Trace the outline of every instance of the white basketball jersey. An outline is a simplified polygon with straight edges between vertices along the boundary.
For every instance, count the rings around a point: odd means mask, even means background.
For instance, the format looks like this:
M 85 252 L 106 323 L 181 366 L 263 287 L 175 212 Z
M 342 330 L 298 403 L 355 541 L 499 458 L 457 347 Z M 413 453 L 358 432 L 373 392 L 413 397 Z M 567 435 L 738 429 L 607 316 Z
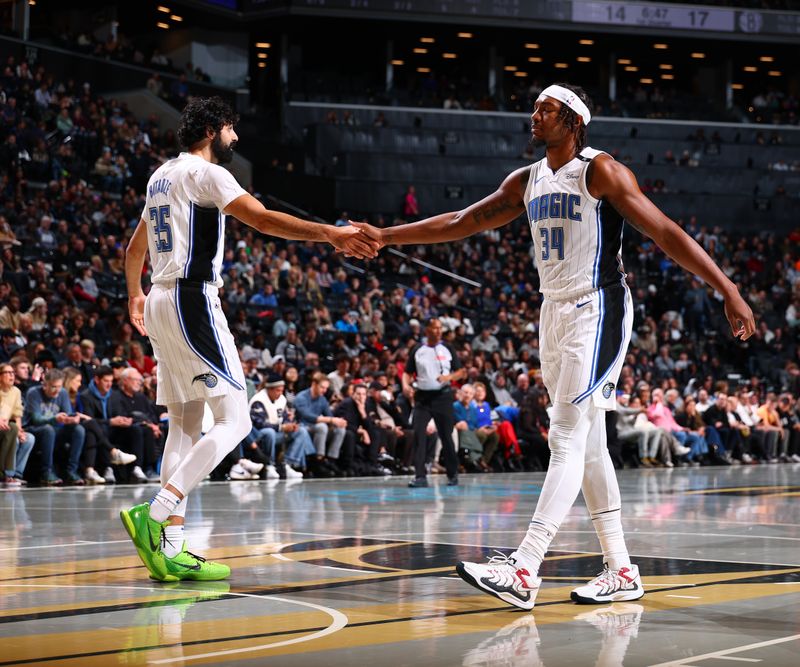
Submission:
M 166 285 L 172 284 L 178 279 L 211 283 L 219 287 L 223 284 L 220 273 L 224 247 L 224 217 L 221 213 L 229 203 L 246 192 L 225 168 L 185 152 L 156 169 L 148 182 L 145 206 L 141 216 L 148 226 L 148 241 L 153 274 L 151 282 Z
M 547 299 L 565 300 L 620 282 L 625 277 L 621 257 L 623 218 L 609 203 L 591 196 L 586 185 L 586 173 L 593 158 L 604 152 L 586 147 L 574 158 L 554 172 L 548 167 L 546 157 L 532 165 L 529 181 L 525 193 L 526 208 L 536 253 L 535 259 L 540 279 L 540 290 Z

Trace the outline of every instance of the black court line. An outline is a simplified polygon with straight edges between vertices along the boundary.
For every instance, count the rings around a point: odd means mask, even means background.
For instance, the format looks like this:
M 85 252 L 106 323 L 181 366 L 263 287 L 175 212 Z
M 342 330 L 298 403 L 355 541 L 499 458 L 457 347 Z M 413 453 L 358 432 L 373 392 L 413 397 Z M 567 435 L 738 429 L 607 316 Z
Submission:
M 324 630 L 326 626 L 264 633 L 229 636 L 220 638 L 199 640 L 121 649 L 37 658 L 0 662 L 0 667 L 25 664 L 94 657 L 105 655 L 112 655 L 170 648 L 181 646 L 205 645 L 235 641 L 315 632 Z M 378 626 L 388 624 L 467 616 L 477 614 L 502 611 L 519 614 L 531 613 L 525 610 L 510 608 L 508 604 L 500 607 L 489 607 L 472 610 L 445 612 L 370 621 L 348 624 L 342 629 Z M 583 607 L 592 605 L 577 605 L 569 599 L 538 603 L 533 609 L 558 605 L 567 604 L 577 607 Z M 692 590 L 719 584 L 738 584 L 742 581 L 721 580 L 692 585 Z M 660 593 L 678 590 L 686 590 L 687 585 L 678 585 L 658 589 L 651 591 Z M 226 595 L 213 600 L 199 600 L 196 602 L 207 602 L 233 598 L 238 596 Z M 754 583 L 762 577 L 755 576 L 747 579 L 747 583 Z M 421 576 L 432 576 L 426 574 Z M 357 584 L 362 582 L 351 582 Z
M 327 583 L 309 584 L 302 583 L 273 588 L 263 587 L 253 587 L 240 592 L 244 594 L 260 596 L 281 595 L 302 592 L 332 589 L 426 577 L 447 577 L 455 574 L 454 567 L 452 572 L 443 571 L 423 573 L 405 570 L 397 570 L 395 575 L 384 570 L 373 573 L 387 575 L 377 578 L 353 579 L 345 578 Z M 0 618 L 0 626 L 11 623 L 110 613 L 120 611 L 130 611 L 155 606 L 174 604 L 186 598 L 181 598 L 176 600 L 135 602 L 97 607 L 96 606 L 62 610 L 56 610 L 9 615 Z M 87 571 L 72 573 L 60 573 L 56 575 L 34 575 L 28 578 L 34 578 L 135 569 L 141 566 L 130 567 Z M 227 593 L 215 598 L 197 602 L 205 602 L 237 598 L 237 596 Z M 772 575 L 768 571 L 765 575 L 754 574 L 752 580 L 759 580 Z M 784 565 L 770 565 L 771 568 L 800 568 L 800 566 Z M 572 580 L 576 582 L 586 582 L 586 576 L 576 575 Z M 221 560 L 228 560 L 251 557 L 252 554 L 235 556 Z M 747 567 L 746 571 L 750 571 L 756 563 L 738 563 Z M 150 581 L 151 586 L 157 590 L 160 582 Z M 568 554 L 561 554 L 572 557 L 583 557 L 580 553 Z M 736 580 L 741 583 L 749 583 L 751 578 Z M 654 558 L 654 560 L 692 560 L 690 559 L 668 559 Z M 737 563 L 723 563 L 728 567 Z M 7 580 L 11 584 L 24 578 L 17 580 Z M 562 579 L 558 581 L 566 582 L 570 579 Z M 305 563 L 310 561 L 295 561 Z M 730 568 L 722 570 L 728 572 Z M 115 584 L 108 584 L 113 588 Z
M 103 572 L 117 572 L 129 570 L 136 570 L 144 566 L 138 563 L 138 565 L 121 567 L 51 573 L 47 574 L 21 576 L 7 579 L 0 579 L 0 583 L 13 583 L 22 581 L 89 574 L 95 574 Z M 320 542 L 316 541 L 294 543 L 291 548 L 283 549 L 278 553 L 290 553 L 308 550 L 323 550 L 333 548 L 351 548 L 360 545 L 352 538 L 340 538 L 347 543 L 334 546 L 324 546 L 319 549 L 300 549 L 296 547 L 304 545 L 311 547 Z M 422 544 L 419 542 L 395 540 L 384 540 L 373 538 L 364 538 L 364 541 L 368 541 L 374 544 Z M 271 555 L 263 552 L 243 554 L 218 558 L 219 561 L 224 561 Z M 310 562 L 308 561 L 296 561 L 300 562 Z
M 322 590 L 406 579 L 439 576 L 446 573 L 438 572 L 402 572 L 395 575 L 385 577 L 356 580 L 345 579 L 326 583 L 304 585 L 300 584 L 275 588 L 268 588 L 262 587 L 241 591 L 241 594 L 266 596 L 279 595 L 300 592 Z M 102 607 L 93 607 L 65 610 L 57 610 L 7 616 L 0 618 L 0 625 L 9 623 L 70 617 L 82 615 L 103 614 L 112 612 L 133 610 L 155 606 L 166 605 L 178 603 L 186 598 L 174 600 L 141 602 L 113 605 Z M 221 595 L 217 598 L 206 600 L 198 600 L 198 602 L 206 602 L 239 598 L 240 596 L 227 593 Z M 159 582 L 153 581 L 153 588 L 157 587 Z M 115 584 L 109 584 L 108 588 L 113 588 Z M 575 580 L 584 581 L 583 577 Z M 75 588 L 80 588 L 79 583 Z

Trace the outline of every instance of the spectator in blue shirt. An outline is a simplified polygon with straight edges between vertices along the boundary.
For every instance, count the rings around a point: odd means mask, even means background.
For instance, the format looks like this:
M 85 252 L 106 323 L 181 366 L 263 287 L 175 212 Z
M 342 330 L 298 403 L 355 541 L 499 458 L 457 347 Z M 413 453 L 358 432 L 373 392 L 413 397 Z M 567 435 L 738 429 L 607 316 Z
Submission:
M 337 463 L 346 432 L 347 421 L 342 418 L 334 417 L 329 404 L 325 396 L 330 385 L 330 381 L 324 373 L 318 371 L 312 376 L 310 387 L 298 393 L 295 398 L 294 404 L 297 420 L 311 433 L 317 453 L 316 457 L 308 462 L 314 473 L 321 476 L 344 475 Z
M 358 313 L 355 311 L 346 311 L 342 316 L 335 324 L 335 328 L 339 331 L 347 333 L 358 333 Z
M 278 308 L 278 303 L 277 298 L 274 292 L 274 288 L 271 282 L 266 282 L 261 291 L 256 293 L 249 299 L 249 304 L 268 308 Z
M 475 392 L 474 403 L 477 414 L 477 426 L 476 433 L 483 446 L 483 455 L 481 460 L 485 463 L 487 469 L 492 458 L 499 445 L 499 436 L 497 428 L 492 419 L 492 409 L 487 399 L 487 390 L 485 385 L 481 382 L 474 382 L 474 388 Z M 479 466 L 484 467 L 479 461 Z
M 63 481 L 55 474 L 53 460 L 54 451 L 57 446 L 69 448 L 66 475 L 68 482 L 75 485 L 83 485 L 84 481 L 79 472 L 79 464 L 85 437 L 85 431 L 73 409 L 67 392 L 64 388 L 64 372 L 58 369 L 47 370 L 42 385 L 31 387 L 26 394 L 23 422 L 25 430 L 34 434 L 37 448 L 41 451 L 41 483 L 50 486 L 62 485 Z
M 475 387 L 470 384 L 463 384 L 458 393 L 458 400 L 453 404 L 459 441 L 459 450 L 468 449 L 466 456 L 466 465 L 473 467 L 477 471 L 489 472 L 490 468 L 487 457 L 488 449 L 485 444 L 489 437 L 489 430 L 479 424 L 480 414 L 474 399 L 475 395 Z M 497 446 L 497 436 L 494 432 L 495 442 L 490 454 L 493 454 Z

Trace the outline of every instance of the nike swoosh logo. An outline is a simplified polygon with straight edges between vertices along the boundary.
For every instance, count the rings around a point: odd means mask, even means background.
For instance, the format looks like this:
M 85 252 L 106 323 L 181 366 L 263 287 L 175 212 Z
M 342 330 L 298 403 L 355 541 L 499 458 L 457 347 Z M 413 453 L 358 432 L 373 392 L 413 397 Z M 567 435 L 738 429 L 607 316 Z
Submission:
M 546 177 L 546 175 L 539 178 L 534 181 L 534 185 L 539 184 L 537 183 Z
M 587 301 L 582 303 L 576 304 L 576 308 L 581 308 L 590 303 L 591 303 L 591 301 Z
M 158 544 L 154 544 L 151 531 L 150 531 L 148 527 L 147 533 L 148 531 L 148 536 L 151 550 L 154 552 L 158 551 L 159 547 L 159 545 Z
M 480 581 L 496 591 L 509 593 L 521 600 L 526 602 L 530 600 L 531 595 L 530 591 L 525 591 L 524 593 L 516 589 L 512 586 L 500 586 L 485 578 L 481 578 Z
M 187 565 L 181 563 L 177 563 L 175 564 L 188 570 L 200 570 L 202 565 L 198 564 L 193 566 Z

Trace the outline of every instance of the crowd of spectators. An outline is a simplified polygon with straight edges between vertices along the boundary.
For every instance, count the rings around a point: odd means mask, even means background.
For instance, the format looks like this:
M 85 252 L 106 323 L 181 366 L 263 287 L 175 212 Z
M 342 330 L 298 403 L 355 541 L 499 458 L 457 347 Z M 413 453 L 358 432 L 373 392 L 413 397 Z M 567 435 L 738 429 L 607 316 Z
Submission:
M 410 472 L 414 391 L 403 394 L 400 382 L 410 348 L 421 338 L 426 320 L 438 316 L 468 373 L 465 385 L 457 388 L 459 460 L 465 471 L 536 470 L 547 466 L 548 399 L 539 370 L 539 293 L 529 234 L 522 221 L 461 243 L 413 248 L 410 255 L 482 284 L 477 288 L 388 253 L 355 268 L 320 244 L 274 241 L 229 218 L 220 297 L 238 344 L 248 383 L 254 430 L 212 475 L 221 478 L 376 475 Z M 0 453 L 7 485 L 38 481 L 46 484 L 154 481 L 168 423 L 154 401 L 157 379 L 147 340 L 140 339 L 127 321 L 123 278 L 124 247 L 141 215 L 143 185 L 156 165 L 178 152 L 152 119 L 143 122 L 85 87 L 52 81 L 45 72 L 11 60 L 5 64 L 0 112 L 6 122 L 0 127 L 0 384 Z M 784 237 L 769 232 L 735 233 L 691 219 L 681 223 L 744 291 L 758 318 L 758 332 L 746 343 L 732 342 L 719 296 L 675 265 L 651 241 L 626 231 L 623 254 L 635 305 L 635 331 L 617 391 L 622 410 L 609 416 L 610 439 L 619 465 L 691 464 L 798 460 L 800 379 L 800 230 Z M 120 181 L 91 175 L 97 161 L 108 161 L 140 162 Z M 429 428 L 430 467 L 439 470 L 435 431 Z M 24 156 L 38 149 L 43 167 L 37 172 Z
M 297 72 L 294 94 L 308 100 L 321 95 L 329 102 L 360 103 L 493 111 L 530 111 L 531 105 L 543 86 L 537 79 L 518 78 L 509 80 L 504 88 L 494 93 L 485 89 L 472 77 L 456 70 L 450 73 L 435 72 L 398 78 L 392 91 L 388 93 L 379 82 L 369 82 L 356 77 L 349 83 L 335 72 Z M 796 125 L 799 121 L 800 100 L 788 90 L 772 87 L 749 97 L 737 96 L 735 107 L 726 108 L 724 100 L 701 95 L 672 86 L 629 84 L 620 87 L 615 100 L 608 99 L 604 89 L 587 87 L 596 105 L 595 116 L 713 120 Z M 189 61 L 179 68 L 149 40 L 135 40 L 115 28 L 102 40 L 89 31 L 71 32 L 65 31 L 34 36 L 64 48 L 101 58 L 142 66 L 154 71 L 147 85 L 150 90 L 177 106 L 185 104 L 188 87 L 191 82 L 211 83 L 210 75 Z M 740 5 L 759 7 L 766 5 L 797 5 L 793 2 L 742 1 Z M 170 75 L 176 79 L 165 86 L 160 74 Z
M 34 34 L 34 39 L 43 38 L 53 42 L 56 46 L 88 55 L 149 68 L 159 72 L 175 75 L 185 75 L 188 80 L 207 83 L 211 82 L 210 76 L 199 67 L 189 61 L 181 68 L 174 64 L 171 58 L 154 46 L 145 46 L 145 42 L 133 39 L 116 28 L 110 31 L 104 39 L 98 39 L 92 31 L 86 30 L 71 32 L 67 30 L 47 35 Z
M 787 91 L 772 88 L 766 91 L 762 91 L 754 96 L 747 110 L 751 122 L 778 124 L 788 124 L 797 125 L 800 120 L 800 99 L 795 95 Z

